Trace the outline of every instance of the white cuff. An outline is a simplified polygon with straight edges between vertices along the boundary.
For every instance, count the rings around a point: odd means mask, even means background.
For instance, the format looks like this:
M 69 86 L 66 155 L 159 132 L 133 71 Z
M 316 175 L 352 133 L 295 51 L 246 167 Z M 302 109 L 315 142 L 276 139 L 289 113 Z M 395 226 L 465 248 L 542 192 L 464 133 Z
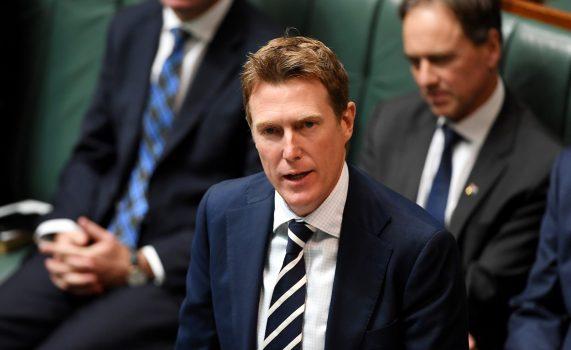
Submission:
M 49 235 L 51 235 L 62 232 L 83 231 L 73 220 L 67 219 L 53 219 L 42 222 L 36 229 L 35 234 L 35 240 L 45 238 Z
M 142 253 L 146 259 L 154 275 L 154 284 L 158 286 L 162 285 L 164 281 L 165 275 L 164 268 L 160 259 L 154 247 L 150 245 L 145 246 L 140 249 Z

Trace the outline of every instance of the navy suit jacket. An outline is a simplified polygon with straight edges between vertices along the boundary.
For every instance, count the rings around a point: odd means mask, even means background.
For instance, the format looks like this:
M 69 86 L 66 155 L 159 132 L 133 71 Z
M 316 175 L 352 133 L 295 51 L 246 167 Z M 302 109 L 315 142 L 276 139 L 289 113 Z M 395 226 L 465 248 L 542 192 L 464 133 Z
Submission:
M 184 282 L 190 254 L 189 248 L 193 233 L 196 211 L 201 198 L 210 186 L 225 179 L 243 176 L 260 169 L 243 110 L 239 73 L 248 52 L 254 52 L 272 38 L 277 31 L 262 15 L 242 0 L 235 0 L 209 46 L 178 113 L 161 157 L 149 181 L 148 194 L 149 211 L 141 224 L 139 246 L 151 244 L 156 250 L 165 269 L 166 276 L 165 285 L 184 294 Z M 124 193 L 131 172 L 137 157 L 142 131 L 142 119 L 147 103 L 151 68 L 157 50 L 162 22 L 162 7 L 159 1 L 153 0 L 124 9 L 111 21 L 101 75 L 92 104 L 84 119 L 80 138 L 62 174 L 54 203 L 54 211 L 47 218 L 69 218 L 74 220 L 81 215 L 85 215 L 106 227 L 115 211 L 115 205 Z
M 520 350 L 540 350 L 571 349 L 570 319 L 571 315 L 571 149 L 566 149 L 559 157 L 554 166 L 551 177 L 551 182 L 546 213 L 543 220 L 536 260 L 531 271 L 526 288 L 522 294 L 514 299 L 511 305 L 516 308 L 509 321 L 509 336 L 506 345 L 506 349 Z
M 467 322 L 465 292 L 457 247 L 453 237 L 417 206 L 373 180 L 357 169 L 350 167 L 349 189 L 343 217 L 335 277 L 325 340 L 325 349 L 467 349 Z M 195 238 L 192 250 L 193 257 L 187 279 L 187 293 L 181 311 L 177 349 L 219 349 L 248 350 L 255 349 L 258 308 L 263 270 L 272 229 L 274 205 L 274 190 L 264 174 L 260 173 L 246 178 L 224 182 L 213 187 L 206 194 L 199 208 Z

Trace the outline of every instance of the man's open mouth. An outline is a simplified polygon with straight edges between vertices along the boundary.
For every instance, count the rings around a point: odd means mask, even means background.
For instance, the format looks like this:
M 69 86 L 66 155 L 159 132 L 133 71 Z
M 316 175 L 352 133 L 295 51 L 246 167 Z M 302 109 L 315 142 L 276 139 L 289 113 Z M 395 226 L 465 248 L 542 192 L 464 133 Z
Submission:
M 291 181 L 297 181 L 302 179 L 310 173 L 309 171 L 305 172 L 304 172 L 293 174 L 284 175 L 284 178 Z

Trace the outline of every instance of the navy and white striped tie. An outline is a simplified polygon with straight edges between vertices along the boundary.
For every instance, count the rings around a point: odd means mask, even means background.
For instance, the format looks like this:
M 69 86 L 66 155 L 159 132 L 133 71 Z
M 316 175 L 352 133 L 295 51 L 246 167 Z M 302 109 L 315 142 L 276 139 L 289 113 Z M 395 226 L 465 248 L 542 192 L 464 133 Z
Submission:
M 306 287 L 307 279 L 303 251 L 304 246 L 314 232 L 302 221 L 291 220 L 288 224 L 288 241 L 285 258 L 272 294 L 266 327 L 265 335 L 262 350 L 280 350 L 301 349 L 302 339 L 303 318 L 305 309 Z

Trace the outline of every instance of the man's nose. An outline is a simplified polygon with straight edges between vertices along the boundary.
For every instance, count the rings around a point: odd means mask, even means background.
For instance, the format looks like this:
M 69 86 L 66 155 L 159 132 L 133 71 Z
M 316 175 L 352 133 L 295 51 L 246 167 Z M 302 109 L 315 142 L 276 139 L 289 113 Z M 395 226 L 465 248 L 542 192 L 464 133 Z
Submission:
M 433 86 L 438 83 L 438 77 L 432 64 L 426 59 L 421 60 L 417 69 L 417 82 L 420 87 L 429 87 Z
M 299 160 L 301 157 L 303 152 L 299 144 L 299 140 L 295 133 L 291 132 L 286 132 L 284 139 L 283 158 L 288 161 L 292 161 Z

